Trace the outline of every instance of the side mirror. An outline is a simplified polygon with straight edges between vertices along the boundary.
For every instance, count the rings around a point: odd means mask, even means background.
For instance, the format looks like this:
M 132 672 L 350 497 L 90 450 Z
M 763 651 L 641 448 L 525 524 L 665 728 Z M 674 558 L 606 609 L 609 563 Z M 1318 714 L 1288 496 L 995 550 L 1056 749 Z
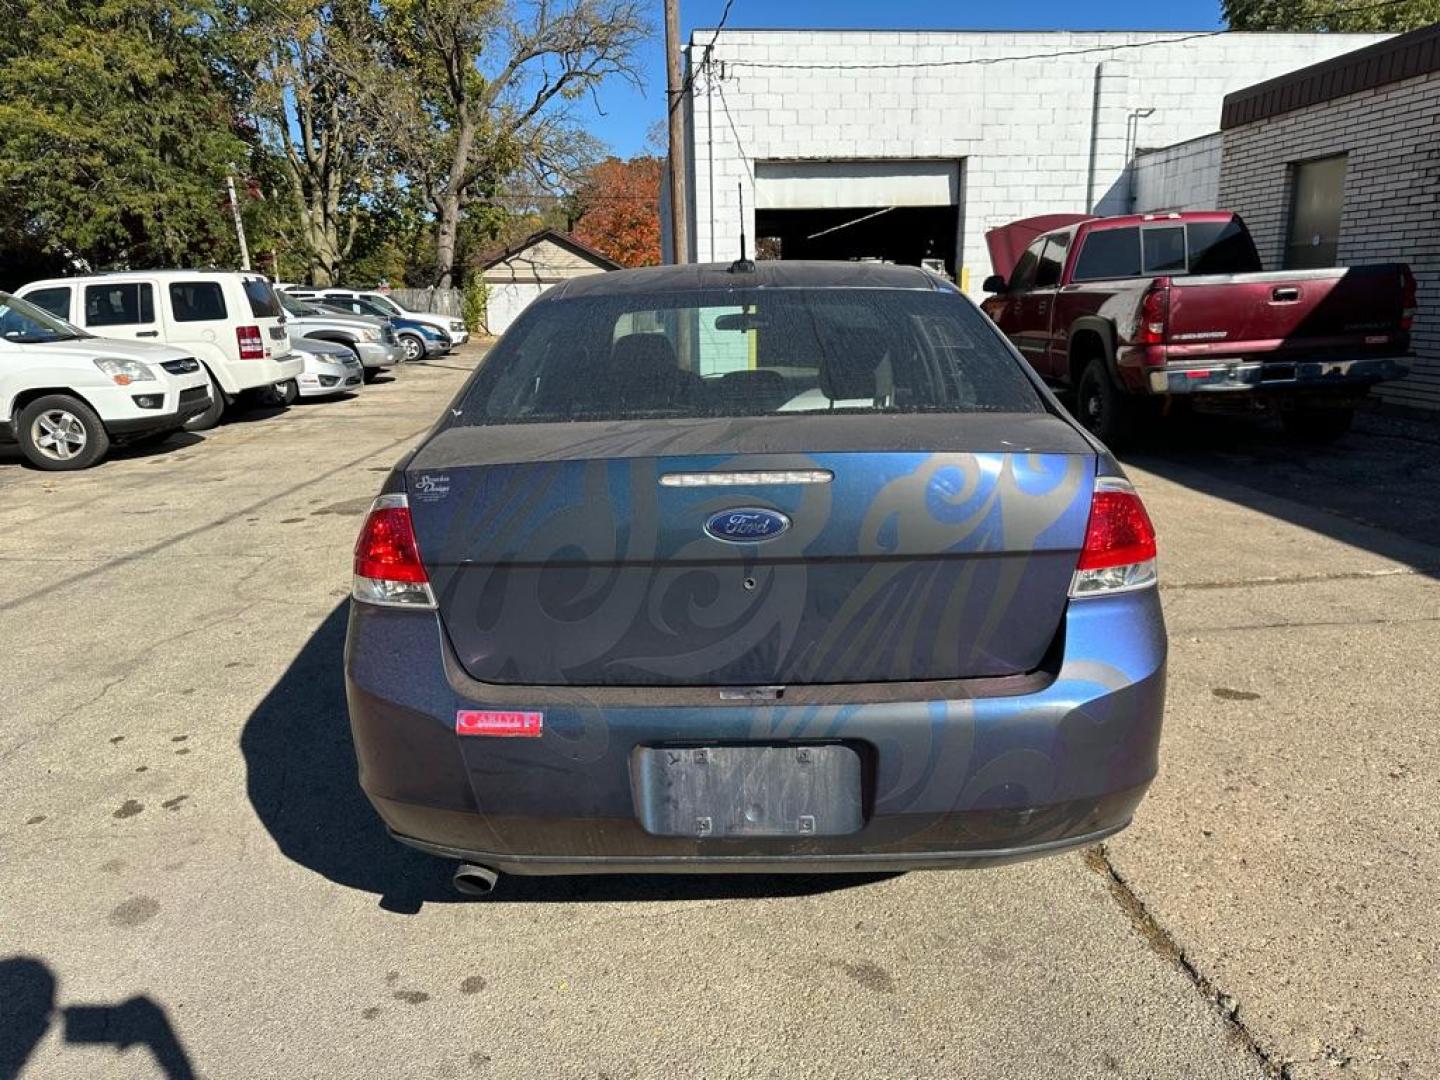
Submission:
M 1005 278 L 999 275 L 993 274 L 984 279 L 982 286 L 983 291 L 997 294 L 1007 292 L 1007 284 Z

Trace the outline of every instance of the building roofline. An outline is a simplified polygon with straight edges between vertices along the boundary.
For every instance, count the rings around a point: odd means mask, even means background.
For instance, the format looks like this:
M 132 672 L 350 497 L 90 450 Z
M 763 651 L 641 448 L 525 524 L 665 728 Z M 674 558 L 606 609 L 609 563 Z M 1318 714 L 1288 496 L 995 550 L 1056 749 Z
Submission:
M 1328 102 L 1410 78 L 1440 71 L 1440 23 L 1436 23 L 1254 85 L 1227 95 L 1222 103 L 1221 130 L 1226 130 L 1278 116 L 1309 106 Z
M 488 270 L 526 249 L 546 240 L 568 249 L 573 253 L 589 259 L 611 270 L 624 270 L 623 265 L 565 232 L 546 227 L 506 247 L 483 255 L 477 262 L 477 268 L 482 271 Z
M 1173 35 L 1214 32 L 1217 36 L 1267 38 L 1288 37 L 1343 38 L 1374 38 L 1379 31 L 1326 32 L 1322 31 L 1237 31 L 1218 26 L 1200 26 L 1184 28 L 1074 28 L 1052 29 L 1016 28 L 1011 29 L 951 27 L 895 27 L 873 26 L 835 27 L 792 27 L 726 26 L 720 30 L 721 38 L 730 33 L 803 34 L 812 35 L 850 33 L 900 34 L 911 35 L 933 34 L 986 36 L 991 35 L 1021 36 L 1102 35 Z M 693 27 L 690 32 L 692 43 L 707 44 L 716 27 Z

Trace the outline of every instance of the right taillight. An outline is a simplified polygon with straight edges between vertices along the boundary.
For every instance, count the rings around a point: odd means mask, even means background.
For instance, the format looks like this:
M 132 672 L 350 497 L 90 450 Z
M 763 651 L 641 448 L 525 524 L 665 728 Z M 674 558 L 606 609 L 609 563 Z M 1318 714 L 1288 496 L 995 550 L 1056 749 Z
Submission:
M 1153 586 L 1157 580 L 1155 531 L 1141 500 L 1129 482 L 1115 477 L 1098 477 L 1095 484 L 1084 543 L 1072 581 L 1069 596 L 1078 598 L 1129 591 Z
M 1412 330 L 1414 318 L 1418 304 L 1417 283 L 1413 273 L 1407 265 L 1402 270 L 1402 309 L 1400 323 L 1400 329 L 1405 332 Z
M 1139 344 L 1164 344 L 1167 334 L 1169 299 L 1168 291 L 1169 279 L 1162 278 L 1156 280 L 1142 296 L 1140 311 L 1140 322 L 1136 336 Z
M 355 548 L 351 597 L 358 601 L 379 605 L 435 608 L 435 600 L 428 581 L 428 574 L 421 560 L 407 498 L 399 493 L 382 495 L 375 500 L 364 523 Z
M 236 331 L 240 360 L 256 360 L 264 358 L 264 346 L 260 328 L 256 326 L 237 326 Z

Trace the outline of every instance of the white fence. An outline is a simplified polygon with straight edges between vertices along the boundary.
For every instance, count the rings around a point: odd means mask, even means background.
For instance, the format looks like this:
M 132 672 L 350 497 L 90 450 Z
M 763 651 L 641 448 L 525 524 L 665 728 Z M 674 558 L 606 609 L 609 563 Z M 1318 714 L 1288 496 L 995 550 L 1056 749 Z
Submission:
M 458 318 L 464 317 L 462 290 L 454 289 L 418 288 L 390 289 L 390 294 L 402 305 L 413 310 L 421 310 Z

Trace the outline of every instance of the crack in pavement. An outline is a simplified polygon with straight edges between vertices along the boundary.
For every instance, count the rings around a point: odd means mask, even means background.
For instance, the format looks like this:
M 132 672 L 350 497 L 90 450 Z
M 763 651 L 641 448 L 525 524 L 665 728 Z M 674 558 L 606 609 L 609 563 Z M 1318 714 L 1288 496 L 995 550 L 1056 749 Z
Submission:
M 1427 566 L 1395 567 L 1371 570 L 1338 571 L 1326 573 L 1190 582 L 1161 583 L 1161 592 L 1193 591 L 1300 584 L 1310 584 L 1334 581 L 1350 581 L 1403 576 L 1440 576 L 1440 564 Z
M 1184 952 L 1174 938 L 1159 922 L 1129 884 L 1114 867 L 1103 843 L 1083 850 L 1082 858 L 1088 868 L 1103 878 L 1110 892 L 1137 932 L 1160 957 L 1173 965 L 1185 976 L 1195 989 L 1220 1015 L 1234 1041 L 1253 1057 L 1267 1075 L 1278 1080 L 1295 1080 L 1288 1061 L 1264 1047 L 1256 1035 L 1241 1018 L 1239 1002 L 1213 983 Z
M 1284 621 L 1254 624 L 1223 624 L 1199 626 L 1184 626 L 1171 629 L 1174 636 L 1214 633 L 1226 633 L 1289 629 L 1317 629 L 1330 628 L 1415 625 L 1440 622 L 1440 616 L 1424 616 L 1413 618 L 1364 618 L 1299 622 Z

